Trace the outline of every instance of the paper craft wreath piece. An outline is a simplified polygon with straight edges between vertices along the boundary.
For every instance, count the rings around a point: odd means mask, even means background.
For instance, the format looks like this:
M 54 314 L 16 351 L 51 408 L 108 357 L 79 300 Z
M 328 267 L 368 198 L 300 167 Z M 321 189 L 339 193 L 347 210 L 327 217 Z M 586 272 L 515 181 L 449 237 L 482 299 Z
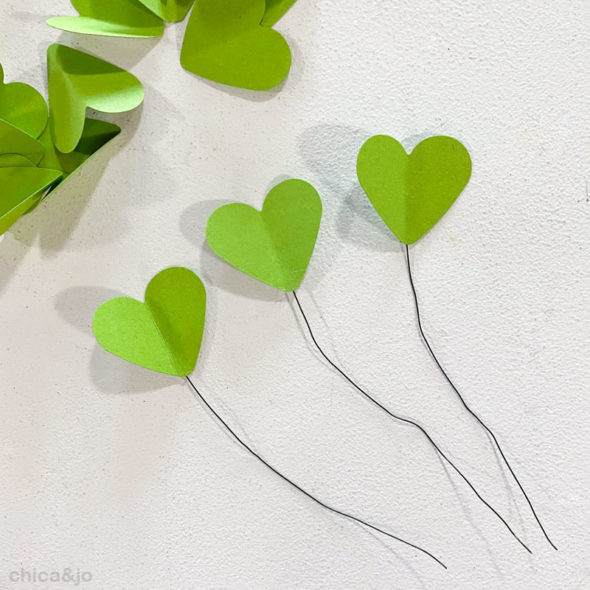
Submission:
M 80 16 L 76 17 L 72 16 L 54 17 L 47 20 L 48 24 L 55 28 L 75 33 L 106 36 L 143 37 L 158 37 L 162 35 L 164 30 L 164 24 L 162 18 L 146 7 L 138 0 L 70 0 Z M 149 4 L 161 4 L 158 2 L 149 2 Z
M 236 268 L 258 280 L 284 291 L 292 291 L 298 288 L 305 274 L 315 247 L 322 214 L 322 202 L 315 188 L 303 180 L 292 179 L 283 182 L 273 188 L 266 197 L 261 211 L 242 203 L 236 203 L 225 205 L 216 210 L 209 218 L 206 231 L 208 244 L 216 254 Z
M 51 129 L 56 147 L 63 153 L 73 152 L 82 137 L 85 121 L 86 108 L 108 113 L 117 113 L 133 110 L 143 102 L 144 90 L 138 79 L 130 73 L 114 65 L 88 54 L 57 44 L 49 46 L 48 53 L 49 102 Z
M 200 76 L 220 83 L 252 90 L 267 90 L 276 86 L 287 77 L 291 64 L 291 53 L 288 44 L 280 34 L 262 22 L 266 14 L 266 0 L 198 0 L 192 10 L 186 32 L 181 54 L 181 63 L 184 68 Z M 284 13 L 287 2 L 277 3 L 269 17 L 270 21 Z
M 450 137 L 442 136 L 431 137 L 419 143 L 408 156 L 401 144 L 393 138 L 385 135 L 378 135 L 369 139 L 360 150 L 357 163 L 358 178 L 365 192 L 382 219 L 403 244 L 411 244 L 423 237 L 445 214 L 466 186 L 471 176 L 471 160 L 468 152 L 460 142 Z
M 193 371 L 199 354 L 205 322 L 206 300 L 205 288 L 199 277 L 186 268 L 174 267 L 162 271 L 149 282 L 145 294 L 145 303 L 126 297 L 113 299 L 100 306 L 94 315 L 93 330 L 96 338 L 101 346 L 111 353 L 130 362 L 155 371 L 176 376 L 187 376 Z

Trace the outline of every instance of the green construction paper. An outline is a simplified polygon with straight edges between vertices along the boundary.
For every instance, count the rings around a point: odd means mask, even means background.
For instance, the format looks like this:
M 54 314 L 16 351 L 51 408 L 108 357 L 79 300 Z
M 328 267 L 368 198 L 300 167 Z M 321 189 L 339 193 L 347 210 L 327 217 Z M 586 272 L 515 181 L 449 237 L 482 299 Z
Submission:
M 77 17 L 54 17 L 47 20 L 47 24 L 55 28 L 75 33 L 94 35 L 131 37 L 140 38 L 162 36 L 164 29 L 164 25 L 161 19 L 138 0 L 71 0 L 72 4 L 81 16 Z
M 8 122 L 29 135 L 35 138 L 39 137 L 47 125 L 48 117 L 48 109 L 44 98 L 37 90 L 27 84 L 16 82 L 4 84 L 4 72 L 0 64 L 0 119 Z
M 322 210 L 321 200 L 315 188 L 303 180 L 291 179 L 278 184 L 268 193 L 261 211 L 242 203 L 227 204 L 217 209 L 208 220 L 206 234 L 209 245 L 216 254 L 239 270 L 267 284 L 287 292 L 297 289 L 303 279 L 313 253 L 320 225 Z
M 445 214 L 468 183 L 472 168 L 470 156 L 465 147 L 458 140 L 444 136 L 431 137 L 419 143 L 408 156 L 401 144 L 393 138 L 385 135 L 378 135 L 369 139 L 361 148 L 357 163 L 358 178 L 365 192 L 382 219 L 403 244 L 411 244 L 423 237 Z
M 0 120 L 0 154 L 14 154 L 26 157 L 34 164 L 38 164 L 44 154 L 45 150 L 43 146 L 38 140 L 11 124 L 1 119 Z
M 63 172 L 63 177 L 61 183 L 53 187 L 46 196 L 65 182 L 69 175 L 82 166 L 95 153 L 120 133 L 120 127 L 108 122 L 87 118 L 84 127 L 81 139 L 74 151 L 66 154 L 59 152 L 53 143 L 50 131 L 48 127 L 39 140 L 45 148 L 45 154 L 39 163 L 41 167 L 59 170 Z
M 137 78 L 128 72 L 114 65 L 85 53 L 55 43 L 48 48 L 49 107 L 50 111 L 50 126 L 56 148 L 63 153 L 73 152 L 82 136 L 86 118 L 86 108 L 108 113 L 117 113 L 132 110 L 142 103 L 144 96 L 143 86 Z
M 4 233 L 23 215 L 34 206 L 48 188 L 60 178 L 61 172 L 54 170 L 49 170 L 33 167 L 17 167 L 13 168 L 0 168 L 0 235 Z
M 19 154 L 0 154 L 0 168 L 27 167 L 32 167 L 36 165 L 32 162 L 26 157 Z
M 187 27 L 181 54 L 181 63 L 184 68 L 202 77 L 231 86 L 254 90 L 267 90 L 276 86 L 287 77 L 291 64 L 291 53 L 288 44 L 280 34 L 269 27 L 261 25 L 266 9 L 266 0 L 199 0 L 193 8 Z
M 148 284 L 145 294 L 145 303 L 126 297 L 115 298 L 101 305 L 94 314 L 93 329 L 96 339 L 105 350 L 134 364 L 162 373 L 178 376 L 187 376 L 194 370 L 200 349 L 204 327 L 206 304 L 206 290 L 199 277 L 186 268 L 174 267 L 160 272 Z
M 266 26 L 272 26 L 289 10 L 296 0 L 266 0 L 266 11 L 262 20 L 261 23 Z
M 185 18 L 195 0 L 140 0 L 140 2 L 165 21 L 170 22 L 180 22 Z

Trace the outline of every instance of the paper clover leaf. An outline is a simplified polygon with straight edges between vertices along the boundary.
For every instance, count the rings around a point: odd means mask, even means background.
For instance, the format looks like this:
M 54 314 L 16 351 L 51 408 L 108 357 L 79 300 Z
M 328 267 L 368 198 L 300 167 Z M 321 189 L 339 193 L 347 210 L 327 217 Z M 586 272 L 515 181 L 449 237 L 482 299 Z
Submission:
M 181 53 L 181 63 L 184 68 L 202 77 L 231 86 L 254 90 L 267 90 L 273 88 L 285 79 L 291 67 L 291 53 L 288 44 L 280 34 L 269 27 L 261 24 L 266 12 L 266 0 L 199 0 L 195 5 L 190 16 Z
M 168 22 L 179 22 L 183 20 L 193 4 L 195 0 L 140 0 L 143 5 L 144 5 L 164 20 Z
M 0 186 L 2 190 L 0 194 L 0 235 L 4 233 L 24 214 L 34 206 L 42 197 L 45 191 L 61 177 L 60 171 L 42 169 L 34 167 L 16 167 L 14 168 L 0 168 Z
M 137 78 L 119 67 L 87 54 L 55 43 L 48 48 L 49 105 L 50 111 L 50 125 L 56 147 L 63 153 L 73 152 L 82 136 L 86 118 L 86 108 L 108 113 L 117 113 L 132 110 L 142 103 L 144 96 L 143 86 Z
M 108 122 L 87 118 L 84 127 L 81 139 L 74 151 L 66 154 L 59 152 L 53 144 L 51 133 L 48 127 L 39 140 L 46 150 L 38 166 L 49 168 L 61 171 L 63 175 L 62 182 L 53 186 L 52 190 L 62 185 L 71 174 L 83 166 L 89 158 L 120 133 L 120 127 Z
M 385 135 L 378 135 L 369 139 L 360 150 L 357 163 L 358 178 L 367 196 L 383 220 L 403 244 L 411 244 L 423 237 L 445 214 L 468 183 L 472 168 L 470 156 L 465 147 L 458 140 L 444 136 L 431 137 L 419 143 L 408 156 L 401 144 L 393 138 Z
M 1 119 L 0 120 L 0 154 L 5 155 L 18 155 L 24 157 L 30 161 L 32 166 L 38 164 L 43 156 L 45 150 L 43 146 L 38 140 L 11 124 Z M 4 186 L 1 190 L 4 191 Z
M 94 315 L 93 328 L 96 339 L 105 350 L 134 364 L 159 372 L 176 376 L 187 376 L 193 371 L 199 354 L 204 327 L 206 304 L 206 290 L 199 277 L 186 268 L 174 267 L 160 272 L 148 284 L 145 294 L 145 303 L 126 297 L 113 299 L 100 306 Z
M 48 24 L 55 28 L 75 33 L 108 36 L 118 36 L 144 38 L 149 37 L 158 37 L 163 34 L 164 26 L 162 19 L 151 11 L 138 0 L 71 0 L 74 7 L 80 15 L 79 17 L 54 17 L 47 20 Z
M 265 14 L 261 22 L 266 26 L 273 26 L 290 8 L 294 4 L 296 0 L 266 0 L 266 9 Z
M 292 291 L 298 288 L 305 274 L 315 247 L 322 214 L 322 202 L 315 188 L 303 180 L 291 179 L 277 185 L 268 193 L 261 211 L 242 203 L 236 203 L 225 205 L 216 210 L 209 218 L 206 231 L 208 244 L 217 255 L 236 268 L 260 281 L 284 291 Z
M 0 64 L 0 118 L 35 138 L 39 137 L 47 125 L 48 117 L 47 105 L 42 95 L 34 88 L 26 84 L 18 82 L 4 84 L 4 72 Z

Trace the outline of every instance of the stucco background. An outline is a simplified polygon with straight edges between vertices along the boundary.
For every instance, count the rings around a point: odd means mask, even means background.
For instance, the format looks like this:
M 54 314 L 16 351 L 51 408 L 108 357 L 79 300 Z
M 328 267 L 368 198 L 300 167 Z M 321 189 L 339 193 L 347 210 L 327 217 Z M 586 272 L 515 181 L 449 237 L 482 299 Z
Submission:
M 257 94 L 208 83 L 182 70 L 178 58 L 184 25 L 170 26 L 161 41 L 89 38 L 60 33 L 43 24 L 47 16 L 73 13 L 69 0 L 3 1 L 0 7 L 0 57 L 7 80 L 21 80 L 45 89 L 45 48 L 54 41 L 81 48 L 132 70 L 147 86 L 145 106 L 135 113 L 109 118 L 123 126 L 123 135 L 53 198 L 12 229 L 0 243 L 0 588 L 25 587 L 8 581 L 11 570 L 79 568 L 93 573 L 91 587 L 105 589 L 482 589 L 580 590 L 590 588 L 589 268 L 590 174 L 588 167 L 588 3 L 583 0 L 440 0 L 364 1 L 300 0 L 277 26 L 291 44 L 294 59 L 290 78 L 278 91 Z M 220 203 L 239 199 L 259 207 L 269 187 L 287 176 L 312 181 L 324 199 L 325 213 L 317 249 L 300 295 L 321 341 L 360 382 L 389 407 L 420 420 L 534 549 L 530 557 L 454 475 L 448 473 L 418 432 L 390 421 L 345 384 L 315 353 L 287 297 L 241 275 L 216 259 L 203 242 L 206 218 Z M 474 164 L 472 181 L 447 216 L 411 251 L 426 327 L 446 367 L 474 407 L 494 428 L 560 552 L 548 547 L 515 487 L 501 469 L 487 439 L 462 410 L 418 338 L 402 250 L 360 192 L 355 174 L 355 157 L 364 139 L 375 133 L 390 133 L 410 148 L 427 135 L 454 135 L 469 148 Z M 180 381 L 128 365 L 97 348 L 90 331 L 93 312 L 102 301 L 121 293 L 140 298 L 151 275 L 170 265 L 186 265 L 200 274 L 209 291 L 208 326 L 195 380 L 232 425 L 271 462 L 321 498 L 426 547 L 447 561 L 448 573 L 417 553 L 328 513 L 298 494 L 235 445 Z

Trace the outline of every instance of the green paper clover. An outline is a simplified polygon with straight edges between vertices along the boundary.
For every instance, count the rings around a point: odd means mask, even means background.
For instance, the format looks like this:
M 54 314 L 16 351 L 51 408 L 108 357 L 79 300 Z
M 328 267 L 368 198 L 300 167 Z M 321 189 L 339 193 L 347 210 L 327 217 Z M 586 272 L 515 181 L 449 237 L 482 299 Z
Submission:
M 45 196 L 49 196 L 53 190 L 62 185 L 73 172 L 81 168 L 88 160 L 93 155 L 120 133 L 120 128 L 116 125 L 108 122 L 87 118 L 85 124 L 80 141 L 73 152 L 65 154 L 60 152 L 53 143 L 49 126 L 39 140 L 46 150 L 39 164 L 40 167 L 59 170 L 64 174 L 60 183 L 55 185 Z
M 107 351 L 132 363 L 154 371 L 176 376 L 187 376 L 193 371 L 199 354 L 205 322 L 206 296 L 205 288 L 199 277 L 186 268 L 174 267 L 160 272 L 148 284 L 145 294 L 145 303 L 126 297 L 113 299 L 101 305 L 96 311 L 93 322 L 93 331 L 98 342 Z
M 291 179 L 278 184 L 268 193 L 261 211 L 242 203 L 235 203 L 222 206 L 213 213 L 208 220 L 206 234 L 211 249 L 221 258 L 239 270 L 271 286 L 287 292 L 298 288 L 305 274 L 315 247 L 322 214 L 322 202 L 315 188 L 303 180 Z
M 183 21 L 195 0 L 140 0 L 140 2 L 165 21 L 173 23 Z
M 35 138 L 39 137 L 46 127 L 48 119 L 48 112 L 47 105 L 42 95 L 34 88 L 26 84 L 18 82 L 4 84 L 4 71 L 0 64 L 0 119 L 13 125 L 27 134 Z
M 287 77 L 291 64 L 291 53 L 288 44 L 280 34 L 269 27 L 261 24 L 266 12 L 266 0 L 199 0 L 195 5 L 190 16 L 181 53 L 181 63 L 184 68 L 197 75 L 219 83 L 252 90 L 267 90 L 276 86 Z
M 0 155 L 15 155 L 24 157 L 30 161 L 32 165 L 38 164 L 42 158 L 45 150 L 41 142 L 13 125 L 1 119 L 0 120 Z
M 57 44 L 49 46 L 48 53 L 49 103 L 50 113 L 50 124 L 55 145 L 63 154 L 74 151 L 82 136 L 86 118 L 86 108 L 108 113 L 118 113 L 132 110 L 142 103 L 144 96 L 143 86 L 135 76 L 112 64 L 82 52 Z
M 71 0 L 72 4 L 81 16 L 77 17 L 54 17 L 47 20 L 47 24 L 55 28 L 69 32 L 93 35 L 133 37 L 139 38 L 152 37 L 159 37 L 163 34 L 164 26 L 162 19 L 151 10 L 138 0 Z
M 51 187 L 61 176 L 60 171 L 43 169 L 34 167 L 17 167 L 13 168 L 0 168 L 0 185 L 2 189 L 0 199 L 0 235 L 6 232 L 19 218 L 33 207 L 42 197 L 45 191 Z
M 273 26 L 289 10 L 296 0 L 266 0 L 266 10 L 261 23 L 266 26 Z
M 445 214 L 466 186 L 470 178 L 472 166 L 469 154 L 463 145 L 454 138 L 443 136 L 432 137 L 420 142 L 408 156 L 401 144 L 393 138 L 385 135 L 377 135 L 369 139 L 362 147 L 358 156 L 357 167 L 358 178 L 367 196 L 383 220 L 403 244 L 411 244 L 423 237 Z

